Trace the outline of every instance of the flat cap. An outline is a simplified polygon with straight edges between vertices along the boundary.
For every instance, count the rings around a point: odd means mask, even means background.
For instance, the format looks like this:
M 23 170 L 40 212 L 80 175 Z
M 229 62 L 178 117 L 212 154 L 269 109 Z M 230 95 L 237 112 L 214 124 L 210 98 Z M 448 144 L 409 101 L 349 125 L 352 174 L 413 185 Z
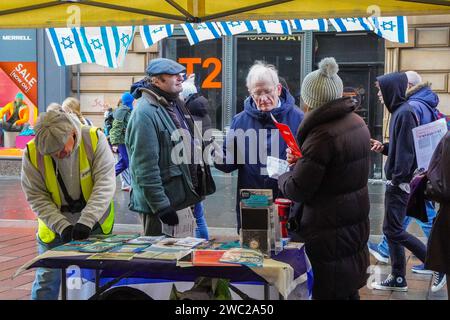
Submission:
M 51 154 L 62 150 L 66 143 L 71 132 L 76 129 L 74 123 L 70 120 L 70 116 L 63 112 L 49 111 L 40 114 L 34 127 L 35 133 L 35 142 L 38 152 L 44 155 Z
M 170 59 L 162 58 L 157 58 L 152 60 L 151 60 L 146 70 L 146 73 L 150 76 L 162 74 L 166 74 L 173 75 L 186 72 L 186 68 L 182 65 Z

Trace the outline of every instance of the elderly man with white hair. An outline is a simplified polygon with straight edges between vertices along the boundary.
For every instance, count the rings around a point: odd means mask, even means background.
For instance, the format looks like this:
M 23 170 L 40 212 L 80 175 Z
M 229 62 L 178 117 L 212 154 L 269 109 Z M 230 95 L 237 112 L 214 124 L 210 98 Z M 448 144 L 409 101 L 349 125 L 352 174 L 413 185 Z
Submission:
M 104 135 L 101 131 L 94 127 L 84 126 L 74 121 L 71 116 L 63 112 L 50 111 L 40 114 L 34 129 L 36 133 L 35 138 L 28 143 L 22 161 L 21 183 L 28 202 L 38 218 L 38 229 L 37 238 L 39 254 L 69 241 L 86 239 L 92 234 L 111 234 L 114 222 L 114 206 L 112 201 L 115 190 L 114 158 Z M 32 295 L 32 300 L 54 300 L 58 299 L 61 276 L 58 270 L 39 268 L 36 272 L 35 280 L 33 284 Z
M 244 102 L 244 111 L 234 116 L 223 146 L 223 159 L 216 159 L 215 167 L 226 173 L 238 170 L 238 179 L 236 209 L 238 231 L 240 227 L 240 213 L 239 209 L 240 195 L 239 190 L 244 188 L 253 189 L 272 189 L 274 199 L 280 195 L 277 184 L 277 180 L 269 177 L 266 168 L 267 155 L 271 155 L 280 159 L 286 159 L 286 153 L 287 145 L 279 134 L 271 117 L 273 116 L 277 121 L 288 125 L 294 134 L 304 117 L 304 113 L 296 106 L 294 97 L 280 84 L 277 71 L 274 66 L 261 62 L 256 62 L 250 69 L 246 80 L 249 96 Z

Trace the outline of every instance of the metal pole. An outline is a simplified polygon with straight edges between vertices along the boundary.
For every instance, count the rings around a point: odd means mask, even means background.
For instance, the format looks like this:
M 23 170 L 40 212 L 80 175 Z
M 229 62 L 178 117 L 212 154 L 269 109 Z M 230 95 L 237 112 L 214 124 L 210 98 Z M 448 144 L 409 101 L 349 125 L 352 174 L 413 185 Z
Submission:
M 270 300 L 270 285 L 266 283 L 264 285 L 264 300 Z
M 100 286 L 100 271 L 101 270 L 97 269 L 95 271 L 95 293 L 97 294 L 99 292 Z
M 67 300 L 67 285 L 66 280 L 67 282 L 66 275 L 66 268 L 62 268 L 61 271 L 61 296 L 62 300 Z

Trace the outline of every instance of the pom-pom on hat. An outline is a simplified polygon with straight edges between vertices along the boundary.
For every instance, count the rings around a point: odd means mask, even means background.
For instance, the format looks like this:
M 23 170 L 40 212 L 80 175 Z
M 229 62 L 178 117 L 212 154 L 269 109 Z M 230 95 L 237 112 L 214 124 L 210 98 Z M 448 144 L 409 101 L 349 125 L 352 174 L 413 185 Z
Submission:
M 343 82 L 337 74 L 339 70 L 339 67 L 334 58 L 330 57 L 328 58 L 324 58 L 319 64 L 319 69 L 308 74 L 303 81 L 301 89 L 301 97 L 307 106 L 311 109 L 315 109 L 329 102 L 342 97 L 343 93 Z

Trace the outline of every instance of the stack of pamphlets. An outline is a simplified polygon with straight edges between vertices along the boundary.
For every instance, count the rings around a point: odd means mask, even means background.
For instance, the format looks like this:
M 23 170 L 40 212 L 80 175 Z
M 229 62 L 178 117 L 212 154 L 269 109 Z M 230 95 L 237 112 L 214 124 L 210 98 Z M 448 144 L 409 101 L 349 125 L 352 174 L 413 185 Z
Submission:
M 177 260 L 186 255 L 189 254 L 190 250 L 185 248 L 179 249 L 181 248 L 171 248 L 157 247 L 155 244 L 143 250 L 143 251 L 138 254 L 136 254 L 135 258 L 147 259 L 170 260 Z
M 137 234 L 123 235 L 116 234 L 102 240 L 103 242 L 112 243 L 124 243 L 137 238 L 141 235 Z
M 163 235 L 161 236 L 141 236 L 139 237 L 128 241 L 127 244 L 140 245 L 148 244 L 150 244 L 148 245 L 157 243 L 166 238 L 167 237 Z
M 264 256 L 261 252 L 249 249 L 237 248 L 232 248 L 234 249 L 227 250 L 222 256 L 219 261 L 227 263 L 244 265 L 250 267 L 263 267 Z
M 124 253 L 138 253 L 143 251 L 149 246 L 148 244 L 144 245 L 125 244 L 121 244 L 123 245 L 114 248 L 109 252 Z
M 227 250 L 194 250 L 192 253 L 192 265 L 195 266 L 230 266 L 234 267 L 239 266 L 235 264 L 225 263 L 220 261 L 223 255 L 226 251 Z
M 89 260 L 124 260 L 128 261 L 132 259 L 135 255 L 135 253 L 123 252 L 105 252 L 101 253 L 97 253 L 87 258 Z
M 93 253 L 97 253 L 104 252 L 108 251 L 121 244 L 119 243 L 112 243 L 100 242 L 96 242 L 88 245 L 84 246 L 79 249 L 79 252 Z
M 56 251 L 78 251 L 82 248 L 93 243 L 92 241 L 72 241 L 70 242 L 54 248 L 51 250 Z

